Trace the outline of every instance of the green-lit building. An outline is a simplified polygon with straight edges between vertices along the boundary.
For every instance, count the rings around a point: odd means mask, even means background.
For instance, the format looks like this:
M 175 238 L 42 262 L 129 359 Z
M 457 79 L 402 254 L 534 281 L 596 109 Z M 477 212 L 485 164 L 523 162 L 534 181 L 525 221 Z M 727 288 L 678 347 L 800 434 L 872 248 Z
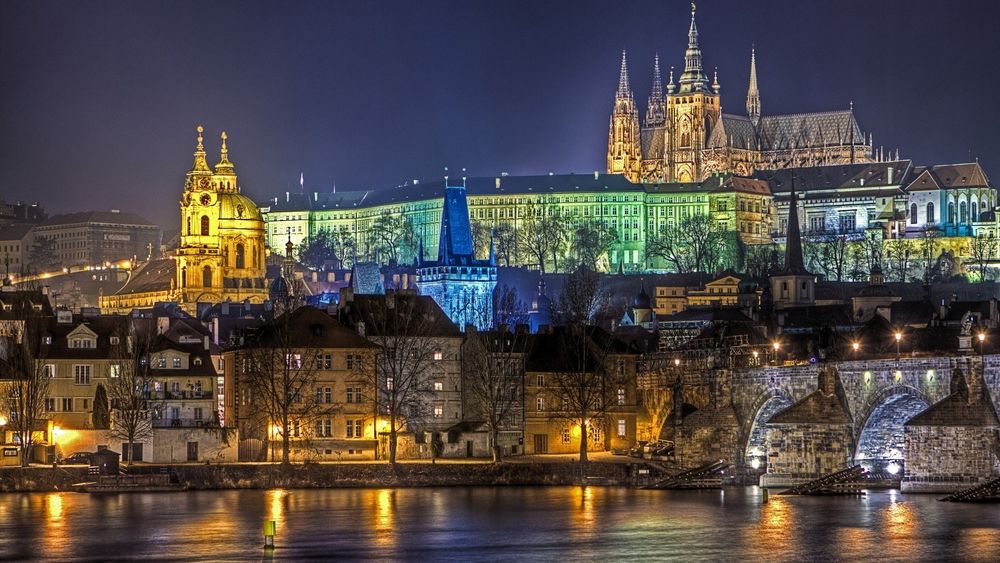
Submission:
M 474 230 L 478 227 L 477 254 L 485 259 L 489 246 L 489 234 L 504 224 L 508 239 L 494 244 L 515 248 L 499 249 L 500 261 L 532 267 L 539 264 L 524 247 L 526 229 L 538 229 L 538 222 L 547 217 L 558 217 L 565 232 L 584 224 L 600 224 L 616 235 L 602 261 L 603 268 L 630 270 L 665 267 L 645 260 L 646 238 L 678 224 L 687 216 L 708 215 L 726 230 L 740 233 L 745 243 L 770 242 L 773 203 L 766 181 L 717 175 L 698 183 L 636 184 L 619 175 L 593 173 L 588 175 L 505 176 L 466 179 L 470 217 Z M 398 260 L 410 262 L 422 242 L 425 257 L 436 256 L 445 180 L 421 182 L 390 189 L 364 191 L 285 193 L 261 208 L 267 224 L 268 243 L 272 249 L 281 249 L 289 239 L 297 246 L 323 229 L 348 235 L 357 243 L 354 250 L 359 258 L 387 261 L 379 246 L 384 234 L 379 232 L 383 216 L 404 219 L 415 238 L 398 255 Z M 566 243 L 558 251 L 562 258 L 571 254 L 573 245 Z

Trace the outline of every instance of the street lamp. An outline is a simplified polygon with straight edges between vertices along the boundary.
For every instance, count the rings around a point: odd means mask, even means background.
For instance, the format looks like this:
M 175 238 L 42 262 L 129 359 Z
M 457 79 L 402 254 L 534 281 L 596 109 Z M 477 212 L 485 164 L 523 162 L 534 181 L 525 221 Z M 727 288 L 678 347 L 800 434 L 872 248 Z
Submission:
M 754 367 L 758 365 L 758 359 L 759 353 L 756 349 L 752 351 L 752 355 L 754 359 L 753 363 Z
M 851 345 L 852 349 L 856 355 L 860 348 L 860 343 L 856 341 L 853 341 Z
M 774 360 L 776 366 L 778 363 L 778 355 L 780 347 L 780 343 L 778 340 L 774 340 L 772 344 L 774 351 Z
M 899 361 L 900 357 L 900 345 L 902 338 L 902 334 L 899 330 L 894 333 L 895 343 L 896 341 L 897 356 L 896 360 Z
M 984 352 L 984 344 L 986 336 L 985 332 L 980 332 L 977 334 L 977 338 L 979 342 L 980 352 L 980 356 L 983 356 Z

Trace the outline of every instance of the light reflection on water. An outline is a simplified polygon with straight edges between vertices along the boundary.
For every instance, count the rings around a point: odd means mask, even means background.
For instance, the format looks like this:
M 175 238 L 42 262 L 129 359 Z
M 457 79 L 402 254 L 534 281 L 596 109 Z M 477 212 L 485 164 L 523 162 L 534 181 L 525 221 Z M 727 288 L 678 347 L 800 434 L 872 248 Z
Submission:
M 855 560 L 915 561 L 948 558 L 976 561 L 1000 561 L 1000 504 L 962 505 L 938 502 L 935 496 L 874 492 L 866 497 L 788 497 L 775 494 L 764 504 L 756 487 L 709 491 L 648 491 L 600 487 L 527 488 L 462 488 L 229 491 L 119 495 L 89 495 L 73 493 L 0 494 L 0 559 L 135 559 L 232 560 L 263 557 L 261 524 L 270 518 L 279 522 L 273 558 L 438 559 L 462 560 L 531 559 L 595 560 L 612 558 L 699 561 L 759 559 L 768 561 Z

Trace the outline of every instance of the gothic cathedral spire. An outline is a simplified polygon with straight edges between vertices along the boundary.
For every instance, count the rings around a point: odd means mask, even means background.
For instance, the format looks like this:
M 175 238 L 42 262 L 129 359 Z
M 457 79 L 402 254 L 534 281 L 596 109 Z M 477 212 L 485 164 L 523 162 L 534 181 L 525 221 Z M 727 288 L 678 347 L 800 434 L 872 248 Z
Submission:
M 761 104 L 757 81 L 757 77 L 755 55 L 755 49 L 752 46 L 749 85 L 746 104 L 747 115 L 755 127 L 759 124 L 761 109 Z
M 646 127 L 662 126 L 665 121 L 665 100 L 663 90 L 662 79 L 658 54 L 654 58 L 653 80 L 651 92 L 644 121 Z
M 689 40 L 687 49 L 685 53 L 685 68 L 680 77 L 680 93 L 695 92 L 708 92 L 708 80 L 703 71 L 701 52 L 699 45 L 697 27 L 695 21 L 695 17 L 696 7 L 694 2 L 691 3 L 691 21 L 689 31 Z
M 607 167 L 608 173 L 625 175 L 630 181 L 637 182 L 640 177 L 641 158 L 639 136 L 639 127 L 638 114 L 629 82 L 626 54 L 623 50 L 618 88 L 615 95 L 614 106 L 609 125 L 609 134 L 607 160 Z

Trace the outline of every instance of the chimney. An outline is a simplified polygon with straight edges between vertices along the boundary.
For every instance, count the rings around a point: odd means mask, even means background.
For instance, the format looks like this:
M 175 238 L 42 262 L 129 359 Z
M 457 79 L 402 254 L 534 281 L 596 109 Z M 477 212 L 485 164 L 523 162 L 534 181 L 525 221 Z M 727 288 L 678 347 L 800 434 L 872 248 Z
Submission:
M 894 172 L 894 168 L 890 165 L 887 170 L 888 183 L 890 186 L 893 182 Z
M 210 349 L 210 337 L 206 334 L 203 339 L 203 343 L 205 351 Z
M 220 328 L 219 323 L 219 318 L 215 316 L 212 320 L 212 331 L 214 338 L 214 342 L 217 346 L 219 343 L 219 332 Z
M 362 321 L 360 321 L 356 323 L 356 328 L 358 335 L 364 337 L 365 335 L 365 323 Z

